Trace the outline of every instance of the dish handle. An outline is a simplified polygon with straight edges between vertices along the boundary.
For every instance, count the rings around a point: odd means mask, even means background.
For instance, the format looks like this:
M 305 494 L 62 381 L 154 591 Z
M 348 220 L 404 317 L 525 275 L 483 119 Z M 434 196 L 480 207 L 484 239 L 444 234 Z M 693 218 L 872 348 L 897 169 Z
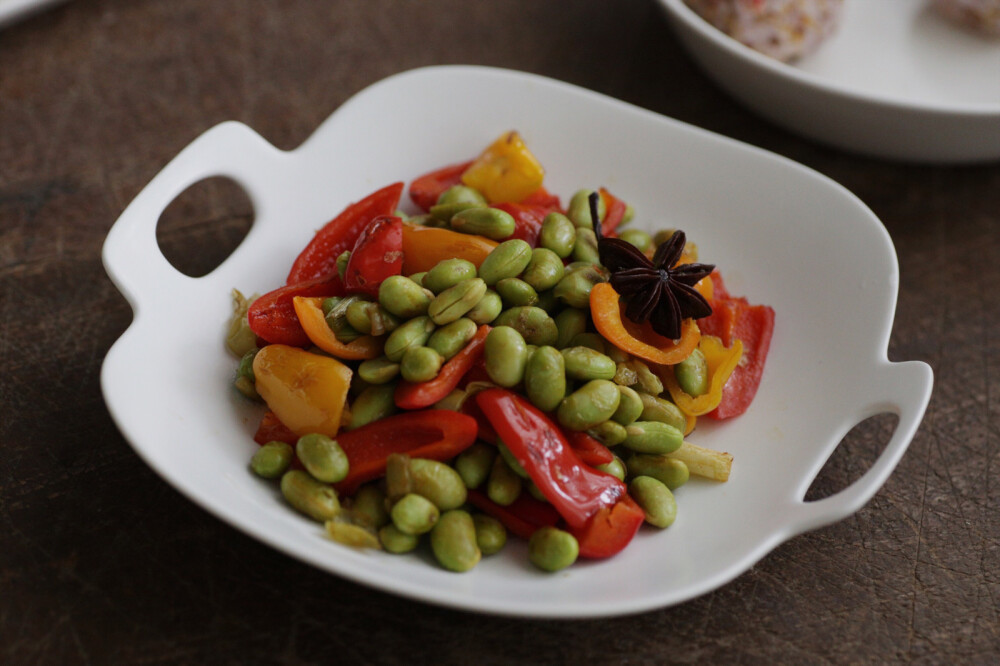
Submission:
M 891 413 L 898 417 L 898 423 L 886 447 L 870 468 L 856 481 L 836 494 L 819 500 L 806 502 L 804 496 L 813 480 L 811 476 L 799 490 L 793 502 L 791 529 L 797 534 L 831 524 L 852 515 L 868 503 L 885 482 L 904 454 L 922 419 L 930 398 L 934 375 L 928 364 L 918 361 L 887 363 L 874 374 L 874 379 L 866 384 L 862 397 L 862 407 L 857 413 L 857 422 L 878 414 Z
M 269 167 L 283 154 L 246 125 L 233 121 L 219 124 L 203 133 L 171 160 L 130 203 L 112 227 L 104 243 L 102 257 L 105 268 L 118 288 L 135 308 L 143 296 L 158 297 L 166 291 L 183 291 L 198 280 L 180 273 L 163 256 L 156 239 L 156 228 L 162 212 L 174 199 L 192 185 L 204 179 L 217 176 L 229 178 L 241 186 L 249 198 L 255 212 L 259 213 L 268 181 L 273 179 L 274 169 Z

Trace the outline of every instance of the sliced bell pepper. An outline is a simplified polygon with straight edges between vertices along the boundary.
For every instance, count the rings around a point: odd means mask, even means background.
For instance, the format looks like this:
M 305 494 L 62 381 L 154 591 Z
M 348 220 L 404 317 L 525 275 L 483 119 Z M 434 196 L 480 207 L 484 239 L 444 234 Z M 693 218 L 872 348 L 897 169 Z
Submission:
M 403 264 L 403 273 L 407 275 L 430 270 L 441 260 L 456 258 L 466 259 L 478 267 L 489 253 L 497 246 L 496 242 L 481 236 L 461 233 L 441 228 L 425 227 L 404 223 L 402 231 L 402 237 L 404 257 Z
M 735 340 L 731 347 L 725 347 L 717 336 L 702 335 L 698 348 L 707 360 L 709 385 L 708 391 L 700 396 L 694 397 L 686 393 L 680 386 L 674 373 L 673 366 L 658 367 L 659 374 L 675 403 L 685 414 L 697 416 L 706 414 L 714 409 L 720 404 L 726 384 L 742 357 L 743 346 L 740 340 Z
M 437 203 L 438 198 L 444 191 L 453 186 L 461 183 L 462 174 L 472 165 L 472 160 L 458 164 L 450 165 L 423 175 L 412 181 L 409 190 L 409 196 L 414 203 L 426 212 Z
M 292 284 L 323 277 L 336 273 L 336 260 L 340 254 L 353 248 L 358 238 L 366 227 L 374 218 L 385 215 L 390 215 L 396 210 L 403 188 L 402 182 L 386 186 L 358 202 L 350 205 L 340 214 L 321 228 L 295 260 L 286 280 L 286 284 Z
M 525 241 L 533 247 L 537 246 L 539 233 L 544 220 L 551 210 L 541 206 L 519 203 L 497 203 L 491 207 L 505 211 L 513 217 L 515 222 L 515 229 L 509 239 L 520 239 Z
M 301 347 L 309 345 L 310 341 L 295 312 L 294 297 L 316 297 L 321 298 L 344 295 L 343 285 L 336 273 L 325 277 L 279 288 L 260 297 L 250 305 L 247 315 L 249 325 L 254 334 L 266 342 Z
M 771 307 L 763 305 L 750 305 L 742 299 L 729 299 L 718 309 L 724 325 L 720 333 L 732 340 L 740 340 L 743 345 L 743 358 L 733 372 L 723 392 L 721 401 L 715 410 L 707 414 L 710 418 L 723 419 L 737 416 L 745 412 L 756 395 L 763 373 L 774 329 L 775 313 Z
M 686 358 L 697 345 L 701 336 L 698 325 L 691 319 L 684 319 L 681 328 L 681 339 L 674 341 L 655 333 L 649 323 L 637 324 L 627 319 L 620 304 L 618 292 L 608 283 L 599 283 L 593 286 L 590 296 L 590 308 L 595 327 L 604 338 L 623 351 L 656 364 L 663 365 L 675 364 Z
M 614 455 L 609 448 L 593 437 L 582 431 L 562 430 L 570 446 L 583 462 L 593 467 L 609 463 L 614 460 Z
M 299 437 L 296 434 L 283 424 L 273 411 L 268 410 L 263 416 L 254 435 L 254 441 L 261 445 L 263 445 L 271 441 L 279 441 L 294 445 Z
M 405 453 L 413 457 L 444 461 L 454 457 L 470 446 L 476 439 L 477 425 L 475 419 L 464 414 L 445 410 L 424 410 L 401 413 L 377 420 L 359 428 L 341 433 L 336 439 L 349 460 L 349 475 L 334 486 L 339 493 L 350 495 L 363 483 L 384 476 L 387 457 L 393 453 Z
M 560 514 L 549 504 L 538 500 L 523 491 L 514 502 L 506 506 L 498 505 L 491 500 L 481 491 L 470 489 L 467 497 L 469 502 L 480 510 L 498 520 L 512 533 L 524 539 L 529 539 L 534 532 L 541 527 L 557 525 L 560 520 Z
M 644 512 L 632 498 L 626 494 L 613 506 L 603 508 L 584 525 L 578 528 L 570 526 L 569 530 L 578 540 L 580 557 L 596 559 L 611 557 L 621 551 L 633 538 L 641 526 L 645 517 Z
M 394 391 L 394 400 L 398 408 L 412 410 L 431 406 L 444 398 L 456 388 L 463 377 L 482 356 L 486 338 L 492 327 L 482 324 L 473 337 L 463 349 L 445 363 L 434 379 L 417 383 L 401 380 Z
M 264 346 L 254 357 L 253 366 L 256 390 L 281 422 L 296 434 L 320 433 L 332 437 L 338 433 L 352 375 L 351 370 L 336 359 L 308 352 L 298 348 L 279 344 Z
M 602 186 L 599 190 L 600 195 L 605 204 L 606 212 L 601 224 L 602 230 L 602 234 L 607 237 L 617 237 L 616 230 L 623 220 L 627 207 L 625 203 L 613 195 Z
M 585 465 L 569 445 L 559 428 L 542 412 L 521 396 L 505 389 L 495 388 L 476 393 L 475 399 L 498 435 L 544 496 L 570 526 L 581 527 L 599 511 L 614 504 L 626 491 L 624 484 L 615 477 Z
M 294 297 L 293 302 L 294 309 L 299 321 L 310 341 L 324 351 L 338 358 L 348 360 L 364 360 L 376 358 L 381 355 L 383 350 L 382 339 L 368 335 L 359 337 L 347 344 L 339 341 L 327 323 L 322 310 L 322 298 Z
M 542 184 L 544 177 L 544 169 L 528 148 L 518 132 L 510 131 L 500 137 L 483 151 L 462 174 L 461 179 L 464 184 L 479 191 L 492 203 L 520 201 L 536 191 Z
M 347 293 L 362 293 L 377 298 L 379 287 L 383 280 L 391 276 L 400 274 L 403 266 L 402 231 L 402 219 L 394 216 L 381 216 L 374 219 L 364 230 L 355 243 L 347 264 L 343 281 Z
M 541 207 L 546 209 L 550 212 L 563 212 L 563 210 L 558 196 L 550 193 L 543 185 L 519 202 L 521 204 Z
M 492 426 L 474 399 L 466 399 L 463 403 L 459 411 L 476 419 L 478 426 L 478 439 L 488 442 L 495 442 L 498 437 Z

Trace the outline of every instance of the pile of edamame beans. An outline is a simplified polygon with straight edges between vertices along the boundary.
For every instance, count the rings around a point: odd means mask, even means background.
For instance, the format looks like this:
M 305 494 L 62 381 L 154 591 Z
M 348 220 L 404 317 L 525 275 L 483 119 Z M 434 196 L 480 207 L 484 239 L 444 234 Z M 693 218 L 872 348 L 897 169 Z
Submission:
M 567 430 L 585 431 L 614 450 L 615 459 L 599 468 L 629 483 L 629 492 L 644 511 L 648 523 L 663 529 L 674 523 L 677 509 L 672 491 L 687 482 L 690 473 L 684 462 L 666 455 L 681 447 L 687 419 L 664 391 L 662 380 L 645 362 L 621 351 L 595 332 L 588 305 L 591 287 L 610 278 L 599 260 L 586 189 L 572 196 L 566 215 L 554 211 L 543 220 L 537 248 L 514 238 L 515 220 L 505 211 L 489 207 L 479 192 L 459 184 L 444 192 L 428 215 L 409 218 L 408 223 L 442 227 L 501 241 L 479 266 L 460 258 L 443 260 L 425 273 L 391 276 L 380 285 L 377 300 L 361 295 L 326 299 L 322 306 L 331 330 L 345 344 L 363 335 L 385 335 L 383 355 L 356 365 L 347 428 L 354 429 L 397 412 L 393 397 L 397 381 L 422 382 L 434 379 L 448 360 L 460 352 L 484 323 L 493 327 L 485 341 L 484 362 L 489 381 L 473 382 L 447 396 L 435 408 L 458 410 L 476 391 L 494 385 L 518 391 Z M 339 498 L 329 485 L 347 475 L 347 460 L 334 439 L 312 433 L 301 438 L 295 447 L 273 441 L 256 453 L 250 467 L 261 476 L 281 479 L 282 492 L 292 507 L 325 524 L 330 535 L 340 542 L 401 553 L 416 549 L 424 533 L 437 560 L 446 570 L 465 571 L 505 546 L 505 527 L 494 518 L 467 510 L 467 489 L 481 489 L 496 505 L 509 506 L 523 492 L 545 499 L 502 442 L 477 442 L 449 464 L 395 454 L 389 458 L 385 480 L 364 485 L 352 498 Z M 567 531 L 548 527 L 537 530 L 529 541 L 529 558 L 540 570 L 555 571 L 572 564 L 577 556 L 577 541 Z M 706 364 L 698 351 L 674 369 L 679 385 L 694 397 L 707 391 Z M 624 230 L 618 236 L 647 253 L 671 233 Z M 295 454 L 306 469 L 287 471 Z M 349 257 L 347 252 L 337 260 L 342 271 Z

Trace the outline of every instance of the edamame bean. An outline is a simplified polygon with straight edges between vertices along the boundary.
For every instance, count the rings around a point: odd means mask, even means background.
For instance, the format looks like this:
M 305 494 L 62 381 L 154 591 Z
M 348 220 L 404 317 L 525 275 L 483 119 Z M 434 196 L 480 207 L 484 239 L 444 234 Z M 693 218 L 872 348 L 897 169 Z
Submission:
M 687 420 L 684 414 L 674 403 L 659 397 L 640 392 L 639 395 L 643 408 L 640 418 L 645 421 L 657 421 L 672 426 L 683 433 L 687 426 Z
M 495 286 L 496 291 L 501 297 L 505 306 L 509 307 L 526 306 L 534 305 L 538 300 L 538 295 L 534 288 L 526 282 L 517 278 L 506 278 L 499 281 Z
M 442 399 L 433 405 L 433 409 L 439 409 L 453 411 L 460 411 L 468 396 L 467 391 L 460 389 L 455 389 Z
M 396 554 L 401 554 L 413 551 L 419 543 L 419 536 L 407 534 L 401 531 L 394 524 L 389 524 L 382 527 L 378 532 L 379 540 L 386 551 Z
M 683 442 L 683 435 L 681 431 L 667 424 L 656 421 L 637 421 L 625 427 L 627 436 L 623 443 L 625 447 L 637 452 L 643 453 L 664 454 L 673 452 L 680 447 Z
M 328 297 L 323 300 L 321 306 L 324 316 L 328 315 L 343 299 L 342 297 Z
M 482 555 L 478 545 L 475 525 L 469 513 L 461 510 L 451 510 L 444 513 L 432 530 L 430 536 L 431 547 L 437 561 L 446 569 L 456 572 L 464 572 L 472 569 L 480 560 Z
M 545 217 L 539 235 L 539 246 L 550 250 L 562 259 L 569 257 L 572 252 L 576 239 L 576 228 L 569 218 L 559 212 L 552 212 Z
M 617 363 L 622 363 L 631 359 L 631 356 L 614 345 L 609 343 L 606 347 L 605 353 Z
M 437 294 L 466 280 L 477 277 L 477 267 L 471 262 L 464 259 L 455 258 L 440 261 L 429 271 L 423 276 L 422 285 L 426 288 Z
M 670 526 L 675 521 L 677 513 L 677 507 L 675 499 L 671 491 L 662 483 L 656 479 L 648 476 L 637 476 L 629 485 L 629 493 L 644 511 L 646 521 L 656 527 L 665 528 Z
M 585 189 L 575 192 L 570 200 L 567 211 L 567 216 L 576 227 L 592 228 L 593 222 L 590 208 L 589 197 L 595 191 Z M 602 197 L 598 196 L 598 211 L 599 217 L 603 220 L 606 214 L 606 205 Z
M 346 274 L 347 267 L 350 259 L 351 253 L 350 251 L 345 251 L 339 255 L 336 261 L 336 268 L 341 281 L 343 281 Z
M 553 290 L 556 297 L 571 307 L 583 309 L 589 307 L 589 297 L 594 284 L 608 280 L 599 269 L 591 267 L 581 269 L 566 273 Z
M 622 443 L 627 438 L 627 433 L 624 426 L 612 420 L 608 420 L 601 423 L 588 430 L 589 434 L 594 437 L 607 446 L 612 447 Z
M 557 411 L 557 419 L 564 426 L 572 430 L 587 430 L 609 419 L 617 410 L 620 400 L 620 394 L 616 385 L 606 380 L 591 380 L 562 400 Z
M 390 514 L 393 524 L 403 533 L 414 535 L 423 534 L 430 531 L 439 520 L 440 512 L 432 502 L 423 496 L 413 493 L 409 493 L 400 498 L 392 507 Z
M 473 308 L 486 293 L 487 287 L 484 281 L 478 277 L 464 281 L 443 291 L 434 298 L 428 308 L 428 314 L 436 325 L 442 325 L 453 322 L 462 317 Z
M 422 272 L 418 272 L 408 276 L 411 281 L 424 288 L 423 282 L 423 278 L 427 275 L 427 270 Z
M 332 519 L 340 512 L 340 504 L 335 490 L 330 486 L 314 479 L 310 474 L 302 470 L 289 470 L 281 478 L 281 491 L 287 502 L 297 510 L 315 520 L 321 522 Z
M 403 379 L 412 382 L 422 382 L 431 380 L 437 376 L 444 361 L 443 357 L 436 351 L 426 346 L 418 346 L 408 348 L 401 359 L 400 370 Z
M 523 378 L 527 361 L 527 350 L 524 338 L 518 331 L 509 326 L 498 325 L 490 331 L 485 340 L 484 353 L 486 371 L 492 381 L 498 385 L 506 388 L 510 388 L 520 383 Z
M 547 412 L 556 409 L 566 393 L 566 383 L 565 364 L 563 356 L 557 349 L 551 346 L 542 346 L 530 355 L 525 368 L 524 379 L 525 393 L 531 402 L 541 410 Z
M 624 426 L 630 424 L 638 419 L 642 415 L 644 407 L 643 402 L 639 394 L 635 391 L 627 386 L 623 386 L 619 385 L 620 400 L 618 408 L 612 417 L 612 420 Z
M 490 516 L 483 514 L 477 514 L 473 516 L 477 544 L 483 556 L 490 556 L 500 551 L 505 545 L 507 538 L 506 528 L 496 519 Z
M 394 503 L 404 496 L 412 492 L 413 485 L 410 473 L 410 458 L 407 454 L 393 453 L 386 458 L 386 470 L 385 479 L 386 495 L 389 503 Z
M 345 314 L 348 323 L 354 328 L 365 335 L 371 334 L 372 321 L 368 313 L 368 307 L 371 303 L 361 300 L 355 300 L 347 308 Z
M 565 308 L 554 317 L 554 321 L 556 325 L 558 333 L 555 345 L 556 349 L 563 349 L 571 345 L 570 343 L 577 335 L 585 332 L 589 318 L 588 312 L 575 308 Z
M 587 381 L 595 379 L 611 380 L 615 376 L 616 366 L 614 362 L 604 354 L 584 346 L 573 346 L 561 351 L 564 360 L 566 376 L 572 379 Z
M 380 285 L 378 299 L 381 306 L 390 313 L 403 319 L 409 319 L 426 314 L 431 299 L 423 288 L 410 279 L 399 275 L 387 277 Z
M 355 548 L 365 548 L 380 549 L 381 545 L 376 534 L 362 526 L 335 520 L 325 522 L 325 529 L 329 537 L 335 542 Z
M 377 483 L 370 483 L 364 485 L 355 493 L 351 507 L 351 514 L 353 522 L 373 529 L 377 529 L 387 524 L 390 520 L 386 505 L 386 495 Z
M 551 250 L 543 247 L 534 249 L 530 260 L 521 277 L 526 282 L 539 292 L 551 289 L 564 277 L 564 267 L 561 258 Z
M 507 212 L 497 208 L 483 207 L 471 207 L 454 214 L 450 220 L 450 225 L 453 230 L 463 233 L 483 236 L 495 240 L 502 240 L 508 238 L 514 233 L 516 226 L 514 218 Z
M 634 476 L 647 476 L 655 478 L 672 490 L 684 485 L 690 479 L 690 472 L 687 466 L 682 460 L 661 455 L 651 454 L 633 454 L 627 460 L 628 473 Z
M 538 300 L 535 304 L 535 306 L 543 310 L 551 316 L 556 310 L 562 309 L 562 305 L 555 296 L 552 289 L 543 291 L 538 294 Z
M 289 444 L 279 441 L 270 441 L 259 448 L 251 459 L 250 466 L 252 471 L 262 478 L 273 479 L 280 477 L 287 471 L 293 456 L 293 449 Z
M 479 267 L 479 276 L 487 285 L 491 287 L 504 278 L 517 277 L 527 266 L 531 259 L 532 248 L 526 241 L 519 239 L 512 239 L 501 243 L 488 254 Z
M 471 319 L 464 317 L 435 330 L 428 340 L 427 346 L 435 351 L 446 360 L 451 358 L 464 348 L 469 341 L 475 336 L 478 327 Z
M 471 320 L 478 325 L 491 324 L 501 312 L 503 308 L 501 297 L 494 290 L 488 289 L 476 305 L 466 314 L 466 318 Z
M 395 383 L 387 383 L 373 385 L 366 388 L 356 397 L 350 407 L 350 419 L 347 430 L 353 430 L 388 416 L 396 412 L 396 406 L 394 401 Z
M 558 337 L 558 330 L 554 321 L 542 308 L 531 306 L 512 307 L 504 312 L 494 321 L 494 326 L 507 326 L 513 328 L 519 332 L 527 343 L 538 346 L 553 345 Z
M 597 333 L 587 332 L 579 334 L 572 339 L 567 347 L 584 347 L 604 355 L 606 346 L 603 337 Z
M 424 346 L 435 328 L 434 322 L 427 316 L 417 316 L 401 325 L 389 335 L 384 344 L 384 352 L 387 359 L 392 362 L 400 362 L 408 348 Z
M 485 208 L 485 204 L 481 203 L 463 202 L 454 202 L 456 203 L 437 204 L 433 205 L 429 210 L 432 217 L 441 222 L 449 225 L 452 218 L 457 214 L 465 210 L 472 208 Z
M 443 191 L 437 199 L 436 204 L 443 205 L 458 203 L 478 203 L 487 204 L 487 199 L 477 190 L 467 186 L 458 184 L 450 187 Z
M 369 384 L 384 384 L 391 381 L 397 377 L 399 373 L 400 367 L 399 363 L 390 361 L 383 356 L 373 359 L 366 360 L 360 363 L 357 371 L 357 375 Z
M 656 396 L 662 393 L 664 389 L 662 382 L 658 376 L 650 370 L 646 364 L 637 359 L 633 359 L 623 364 L 628 368 L 632 370 L 636 373 L 636 384 L 632 386 L 638 391 Z
M 579 552 L 579 545 L 575 537 L 569 533 L 551 526 L 544 526 L 535 531 L 530 538 L 528 547 L 529 559 L 536 567 L 548 572 L 555 572 L 572 565 L 577 559 Z
M 361 333 L 351 325 L 347 319 L 347 311 L 353 304 L 359 301 L 364 301 L 358 296 L 350 296 L 340 300 L 325 316 L 326 323 L 340 342 L 349 342 L 361 336 Z
M 523 479 L 529 479 L 529 476 L 527 472 L 509 449 L 502 441 L 498 440 L 497 443 L 497 449 L 501 457 L 511 470 L 516 474 Z
M 494 502 L 502 506 L 507 506 L 514 502 L 520 494 L 522 486 L 522 480 L 507 464 L 499 454 L 493 462 L 487 484 L 487 496 Z
M 617 362 L 616 369 L 616 374 L 613 380 L 617 385 L 630 387 L 638 383 L 638 376 L 635 370 L 628 366 L 627 362 Z
M 626 467 L 624 462 L 616 455 L 611 462 L 596 466 L 596 469 L 608 473 L 622 481 L 626 478 Z
M 687 358 L 674 366 L 673 370 L 679 386 L 684 392 L 693 397 L 701 396 L 708 391 L 708 365 L 704 355 L 699 349 L 695 349 Z
M 577 229 L 577 236 L 572 255 L 572 258 L 576 261 L 585 261 L 597 264 L 600 261 L 596 235 L 592 229 L 582 227 Z
M 482 442 L 476 442 L 460 454 L 455 461 L 455 469 L 461 477 L 466 487 L 472 489 L 477 488 L 488 479 L 496 453 L 495 448 Z
M 467 500 L 467 490 L 462 478 L 456 470 L 444 463 L 429 459 L 413 458 L 410 462 L 410 473 L 413 491 L 431 501 L 442 511 L 446 511 L 460 507 Z
M 619 234 L 619 238 L 631 244 L 641 251 L 645 253 L 653 247 L 652 237 L 645 231 L 638 229 L 626 229 Z
M 548 500 L 534 482 L 530 479 L 526 479 L 523 484 L 529 495 L 540 502 L 547 502 Z
M 296 455 L 309 473 L 316 479 L 325 483 L 336 483 L 346 478 L 349 471 L 349 462 L 347 456 L 336 441 L 325 435 L 317 433 L 311 433 L 298 438 L 296 445 Z

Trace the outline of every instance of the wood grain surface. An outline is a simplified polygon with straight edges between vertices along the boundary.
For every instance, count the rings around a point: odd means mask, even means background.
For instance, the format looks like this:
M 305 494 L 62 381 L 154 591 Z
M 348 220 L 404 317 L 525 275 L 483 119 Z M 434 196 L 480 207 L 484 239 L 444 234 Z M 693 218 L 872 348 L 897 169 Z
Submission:
M 5 664 L 501 663 L 996 663 L 1000 656 L 1000 226 L 1000 165 L 942 168 L 883 162 L 838 152 L 801 139 L 752 115 L 715 87 L 687 58 L 652 0 L 429 2 L 281 0 L 76 0 L 0 32 L 0 662 Z M 187 501 L 146 467 L 119 434 L 105 409 L 97 380 L 103 355 L 130 322 L 131 310 L 103 272 L 99 253 L 107 231 L 128 202 L 172 156 L 204 130 L 226 119 L 240 119 L 282 149 L 295 147 L 346 98 L 378 79 L 413 67 L 446 63 L 487 64 L 538 73 L 580 85 L 798 160 L 853 190 L 885 222 L 898 251 L 902 280 L 889 358 L 927 360 L 937 380 L 927 417 L 899 467 L 873 501 L 855 516 L 782 545 L 730 585 L 683 605 L 632 617 L 595 621 L 528 621 L 463 614 L 379 593 L 312 569 L 246 537 Z M 241 192 L 210 182 L 170 208 L 159 230 L 164 251 L 194 273 L 212 268 L 247 230 L 252 210 Z M 884 443 L 893 423 L 879 418 L 857 429 L 831 459 L 809 495 L 831 495 L 864 472 Z M 156 349 L 137 370 L 157 381 Z

